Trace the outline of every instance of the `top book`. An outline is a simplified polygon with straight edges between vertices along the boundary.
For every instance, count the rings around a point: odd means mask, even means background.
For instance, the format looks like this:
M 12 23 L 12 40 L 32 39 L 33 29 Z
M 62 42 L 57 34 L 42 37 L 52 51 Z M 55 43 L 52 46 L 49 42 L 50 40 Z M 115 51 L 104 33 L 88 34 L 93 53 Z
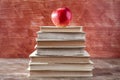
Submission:
M 40 29 L 42 32 L 83 32 L 82 27 L 83 26 L 71 26 L 63 28 L 63 27 L 49 26 L 41 26 Z

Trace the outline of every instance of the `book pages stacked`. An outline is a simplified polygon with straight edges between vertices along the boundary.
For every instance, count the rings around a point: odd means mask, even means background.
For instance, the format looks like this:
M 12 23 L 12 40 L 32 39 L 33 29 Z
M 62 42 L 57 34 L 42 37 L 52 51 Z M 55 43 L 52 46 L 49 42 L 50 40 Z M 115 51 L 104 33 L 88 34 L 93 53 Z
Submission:
M 28 69 L 30 73 L 29 76 L 32 80 L 32 78 L 51 77 L 89 77 L 93 76 L 92 72 L 93 68 L 94 70 L 93 63 L 90 59 L 90 55 L 89 54 L 85 49 L 86 45 L 85 44 L 86 37 L 85 39 L 85 33 L 82 29 L 82 26 L 71 26 L 64 28 L 57 27 L 53 26 L 42 26 L 41 28 L 40 26 L 40 31 L 37 32 L 37 36 L 36 41 L 37 43 L 35 47 L 37 49 L 29 56 L 30 58 L 29 67 Z

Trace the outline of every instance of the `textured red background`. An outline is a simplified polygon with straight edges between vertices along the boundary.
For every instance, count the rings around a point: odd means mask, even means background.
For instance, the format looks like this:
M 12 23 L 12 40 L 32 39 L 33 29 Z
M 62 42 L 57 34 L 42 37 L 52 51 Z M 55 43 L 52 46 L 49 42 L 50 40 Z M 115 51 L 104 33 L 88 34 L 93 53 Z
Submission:
M 87 41 L 86 43 L 88 52 L 90 53 L 92 57 L 98 57 L 107 58 L 120 57 L 120 0 L 0 0 L 0 57 L 28 57 L 29 54 L 34 50 L 36 33 L 39 29 L 39 27 L 37 26 L 53 25 L 53 24 L 50 19 L 50 16 L 51 12 L 57 8 L 62 7 L 66 7 L 70 8 L 73 14 L 73 18 L 70 25 L 75 25 L 79 26 L 80 25 L 84 26 L 84 31 L 86 32 L 87 36 Z

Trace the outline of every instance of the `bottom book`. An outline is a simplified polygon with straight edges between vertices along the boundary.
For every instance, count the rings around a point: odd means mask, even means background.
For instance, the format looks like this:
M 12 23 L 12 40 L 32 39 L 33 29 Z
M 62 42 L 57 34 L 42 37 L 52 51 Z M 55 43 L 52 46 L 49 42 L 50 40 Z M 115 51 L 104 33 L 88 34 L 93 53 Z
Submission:
M 33 78 L 44 77 L 92 77 L 93 75 L 92 76 L 92 71 L 30 71 L 29 78 Z

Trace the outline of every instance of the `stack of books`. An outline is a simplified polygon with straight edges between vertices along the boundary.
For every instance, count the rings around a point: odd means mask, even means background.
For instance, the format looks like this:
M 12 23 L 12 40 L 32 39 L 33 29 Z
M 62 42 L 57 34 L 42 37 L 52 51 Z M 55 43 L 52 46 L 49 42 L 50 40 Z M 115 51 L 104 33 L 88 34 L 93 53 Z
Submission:
M 85 49 L 86 45 L 85 44 L 85 32 L 83 31 L 81 26 L 77 26 L 62 28 L 57 27 L 53 26 L 42 26 L 41 28 L 40 26 L 40 31 L 37 32 L 37 36 L 36 43 L 37 41 L 36 50 L 29 56 L 30 58 L 29 67 L 28 69 L 30 73 L 29 76 L 31 78 L 49 77 L 89 77 L 93 76 L 92 73 L 93 68 L 93 63 L 90 59 L 90 55 L 89 54 Z

